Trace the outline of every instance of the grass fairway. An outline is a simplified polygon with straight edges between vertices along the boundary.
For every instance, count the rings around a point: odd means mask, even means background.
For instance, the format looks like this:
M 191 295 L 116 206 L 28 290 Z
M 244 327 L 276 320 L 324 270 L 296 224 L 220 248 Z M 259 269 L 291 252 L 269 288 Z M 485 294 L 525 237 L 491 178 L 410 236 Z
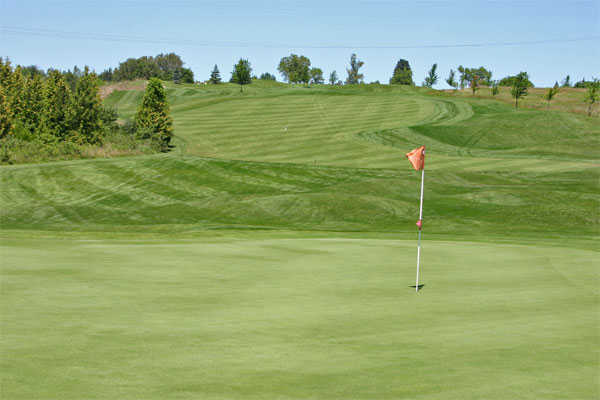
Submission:
M 600 397 L 598 370 L 600 364 L 598 238 L 600 126 L 598 119 L 561 111 L 515 110 L 500 101 L 387 86 L 291 88 L 274 83 L 253 83 L 243 93 L 229 84 L 213 87 L 169 86 L 169 93 L 176 130 L 175 150 L 169 154 L 0 167 L 0 237 L 1 399 L 333 399 L 591 399 Z M 403 155 L 420 143 L 428 146 L 425 194 L 424 291 L 414 294 L 415 234 L 419 179 Z M 116 90 L 105 99 L 126 119 L 133 114 L 142 92 Z

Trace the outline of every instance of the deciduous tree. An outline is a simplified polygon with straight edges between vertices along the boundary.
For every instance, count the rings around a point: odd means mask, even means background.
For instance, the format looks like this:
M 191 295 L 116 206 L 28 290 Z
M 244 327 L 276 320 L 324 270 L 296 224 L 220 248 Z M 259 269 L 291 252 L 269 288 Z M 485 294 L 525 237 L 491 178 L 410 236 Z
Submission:
M 500 86 L 506 87 L 510 87 L 514 86 L 514 83 L 517 78 L 516 74 L 515 76 L 507 76 L 500 80 L 499 85 Z M 525 79 L 526 79 L 525 84 L 526 84 L 528 88 L 533 87 L 535 86 L 533 84 L 529 79 L 528 75 L 525 71 L 524 75 Z
M 600 80 L 596 79 L 593 79 L 588 86 L 586 94 L 584 100 L 588 105 L 588 116 L 592 115 L 594 104 L 598 103 L 600 99 Z
M 107 81 L 118 81 L 140 79 L 148 79 L 153 77 L 157 77 L 164 80 L 173 80 L 177 78 L 178 82 L 189 83 L 194 83 L 193 72 L 189 69 L 183 67 L 184 63 L 179 55 L 172 53 L 164 54 L 160 53 L 154 57 L 150 56 L 144 56 L 137 58 L 130 58 L 120 63 L 118 67 L 114 69 L 108 69 L 100 74 L 101 79 Z
M 450 86 L 454 88 L 454 90 L 456 90 L 458 86 L 458 84 L 455 78 L 455 72 L 452 68 L 449 73 L 449 75 L 447 79 L 446 78 L 446 83 Z
M 528 94 L 528 85 L 529 81 L 527 72 L 521 72 L 514 77 L 513 84 L 511 90 L 511 94 L 515 101 L 515 108 L 518 109 L 518 100 Z
M 471 81 L 476 77 L 479 85 L 490 86 L 491 82 L 492 72 L 481 65 L 479 68 L 466 68 L 461 65 L 458 67 L 458 71 L 460 74 L 460 86 L 462 90 L 467 85 L 472 88 Z
M 465 69 L 462 65 L 459 65 L 457 69 L 459 73 L 459 85 L 461 90 L 463 90 L 465 86 L 466 82 L 466 78 Z
M 347 74 L 346 84 L 355 84 L 362 83 L 364 78 L 363 74 L 359 73 L 360 68 L 364 65 L 364 61 L 358 60 L 357 55 L 353 53 L 350 59 L 350 68 L 346 68 Z
M 251 75 L 252 69 L 250 64 L 247 59 L 240 59 L 237 64 L 234 65 L 232 73 L 231 82 L 236 83 L 240 85 L 240 92 L 244 91 L 243 90 L 243 85 L 251 84 Z
M 438 80 L 437 69 L 437 63 L 434 63 L 426 76 L 424 81 L 423 86 L 430 88 L 431 88 L 436 84 Z
M 338 80 L 338 76 L 336 70 L 332 71 L 329 77 L 329 81 L 330 85 L 334 85 L 336 84 Z
M 491 82 L 491 95 L 494 96 L 498 95 L 499 93 L 499 85 L 497 80 L 495 80 Z
M 548 90 L 543 97 L 547 102 L 547 107 L 549 110 L 550 103 L 555 96 L 557 95 L 560 90 L 558 83 L 556 81 L 554 86 L 548 89 Z
M 174 53 L 169 53 L 165 54 L 161 53 L 154 57 L 146 57 L 148 64 L 156 64 L 162 73 L 159 77 L 165 80 L 172 80 L 174 72 L 183 68 L 184 63 L 180 56 Z M 150 67 L 151 70 L 155 68 Z M 149 78 L 150 76 L 146 77 Z
M 302 55 L 291 54 L 290 56 L 284 57 L 280 60 L 278 70 L 287 82 L 292 83 L 308 83 L 310 80 L 310 71 L 311 61 L 306 57 Z
M 183 68 L 178 68 L 174 71 L 173 72 L 172 76 L 173 82 L 177 84 L 186 83 L 193 83 L 194 81 L 193 71 L 190 70 L 192 69 L 185 68 L 181 67 Z
M 310 69 L 311 83 L 316 84 L 322 84 L 324 83 L 323 72 L 320 68 L 314 68 Z
M 469 81 L 469 85 L 472 91 L 472 95 L 475 96 L 476 91 L 479 90 L 479 76 L 475 74 L 473 74 L 472 76 L 471 74 Z

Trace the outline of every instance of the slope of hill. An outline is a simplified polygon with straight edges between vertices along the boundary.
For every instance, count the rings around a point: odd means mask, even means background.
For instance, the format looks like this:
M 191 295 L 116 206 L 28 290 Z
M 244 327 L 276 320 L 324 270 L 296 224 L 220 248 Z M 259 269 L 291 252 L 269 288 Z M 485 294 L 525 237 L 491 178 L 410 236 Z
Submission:
M 420 179 L 399 156 L 401 169 L 363 169 L 281 163 L 276 164 L 185 157 L 159 156 L 113 160 L 97 160 L 11 167 L 2 169 L 1 184 L 5 189 L 0 196 L 3 211 L 0 220 L 4 229 L 24 229 L 92 231 L 141 231 L 178 232 L 211 228 L 236 228 L 351 231 L 412 232 Z M 479 238 L 489 235 L 520 236 L 532 233 L 545 237 L 561 237 L 570 234 L 572 225 L 577 226 L 579 235 L 591 237 L 597 233 L 597 187 L 598 171 L 591 162 L 523 161 L 519 159 L 483 159 L 460 163 L 451 170 L 447 160 L 444 167 L 431 168 L 427 175 L 426 214 L 429 234 L 470 235 Z
M 586 115 L 588 107 L 584 100 L 587 89 L 579 88 L 560 88 L 559 92 L 549 104 L 543 97 L 547 92 L 548 88 L 535 87 L 537 88 L 528 88 L 528 95 L 519 100 L 519 106 L 530 109 L 563 111 Z M 476 92 L 476 97 L 497 100 L 514 107 L 514 98 L 512 98 L 510 87 L 500 87 L 499 92 L 496 96 L 492 96 L 490 87 L 482 87 Z M 464 90 L 452 91 L 445 91 L 448 93 L 459 98 L 469 98 L 473 97 L 471 89 L 465 88 Z
M 597 234 L 597 189 L 600 125 L 593 119 L 575 114 L 526 110 L 515 112 L 511 107 L 489 100 L 463 100 L 432 96 L 406 88 L 375 87 L 353 88 L 289 88 L 271 84 L 251 87 L 242 95 L 233 84 L 206 88 L 171 86 L 169 92 L 178 141 L 175 152 L 165 155 L 109 160 L 96 160 L 4 167 L 0 175 L 5 190 L 0 199 L 4 212 L 0 217 L 3 228 L 19 229 L 128 230 L 186 231 L 218 227 L 231 228 L 356 231 L 411 231 L 419 177 L 410 170 L 403 153 L 420 144 L 427 144 L 427 214 L 430 231 L 440 234 L 480 234 L 519 235 L 532 231 L 540 235 L 565 235 L 575 223 L 583 236 Z M 133 114 L 140 91 L 117 91 L 108 96 L 108 103 L 118 108 L 125 118 Z
M 168 154 L 0 167 L 0 250 L 1 398 L 19 399 L 141 398 L 148 399 L 496 399 L 597 399 L 599 272 L 597 247 L 600 205 L 598 164 L 600 127 L 597 119 L 566 112 L 513 109 L 502 102 L 413 89 L 383 87 L 303 88 L 265 82 L 249 85 L 241 95 L 236 86 L 168 86 L 175 127 L 176 150 Z M 423 289 L 415 295 L 415 226 L 420 175 L 410 168 L 403 154 L 420 144 L 427 144 Z M 114 91 L 106 99 L 125 119 L 133 116 L 141 91 Z

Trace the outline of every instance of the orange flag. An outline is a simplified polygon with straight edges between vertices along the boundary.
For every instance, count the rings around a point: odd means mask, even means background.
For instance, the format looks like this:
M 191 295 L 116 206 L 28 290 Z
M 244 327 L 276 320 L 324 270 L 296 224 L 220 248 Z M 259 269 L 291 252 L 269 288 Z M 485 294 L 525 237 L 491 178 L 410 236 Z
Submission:
M 406 154 L 407 157 L 416 171 L 424 169 L 425 159 L 425 146 L 420 146 L 422 147 L 417 148 Z

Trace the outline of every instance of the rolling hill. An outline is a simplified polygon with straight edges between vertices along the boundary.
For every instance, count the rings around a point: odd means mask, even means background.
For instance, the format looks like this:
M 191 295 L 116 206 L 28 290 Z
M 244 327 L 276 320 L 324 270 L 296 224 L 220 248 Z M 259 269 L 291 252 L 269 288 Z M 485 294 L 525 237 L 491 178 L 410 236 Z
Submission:
M 167 85 L 177 145 L 169 154 L 0 167 L 1 309 L 2 398 L 19 399 L 86 398 L 234 399 L 373 399 L 581 399 L 598 397 L 598 238 L 600 126 L 597 119 L 570 112 L 524 109 L 517 111 L 502 101 L 418 89 L 372 85 L 357 87 L 293 87 L 271 82 L 255 82 L 243 91 L 230 84 L 215 86 Z M 414 294 L 415 230 L 420 175 L 411 170 L 404 154 L 421 143 L 427 146 L 425 191 L 424 291 Z M 104 99 L 124 119 L 134 116 L 141 90 L 114 90 Z

